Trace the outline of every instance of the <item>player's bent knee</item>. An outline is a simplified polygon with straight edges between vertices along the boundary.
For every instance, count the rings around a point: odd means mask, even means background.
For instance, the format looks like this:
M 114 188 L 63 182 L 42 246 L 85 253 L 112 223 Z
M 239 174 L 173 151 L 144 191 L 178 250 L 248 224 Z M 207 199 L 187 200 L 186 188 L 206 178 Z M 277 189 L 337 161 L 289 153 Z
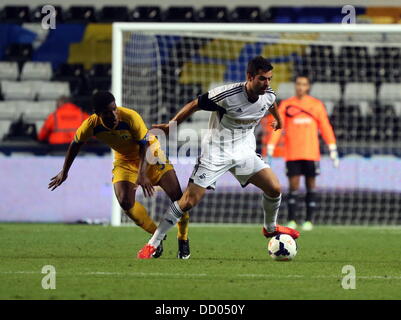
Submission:
M 278 183 L 278 185 L 274 186 L 272 192 L 273 192 L 275 197 L 277 197 L 281 195 L 281 187 Z
M 131 199 L 127 198 L 121 198 L 123 199 L 119 199 L 119 203 L 121 208 L 126 211 L 130 210 L 134 205 L 135 203 L 136 202 Z
M 195 204 L 188 199 L 182 199 L 179 201 L 179 205 L 182 211 L 188 211 L 192 209 L 194 205 Z
M 194 196 L 186 194 L 184 194 L 184 195 L 179 201 L 180 208 L 184 211 L 187 211 L 193 208 L 198 203 L 198 199 Z
M 175 192 L 175 193 L 171 195 L 171 200 L 174 201 L 172 202 L 177 201 L 181 199 L 183 195 L 181 191 L 177 192 L 179 191 Z
M 273 198 L 279 197 L 281 193 L 281 188 L 280 184 L 276 183 L 278 184 L 273 184 L 269 189 L 264 192 L 269 196 Z

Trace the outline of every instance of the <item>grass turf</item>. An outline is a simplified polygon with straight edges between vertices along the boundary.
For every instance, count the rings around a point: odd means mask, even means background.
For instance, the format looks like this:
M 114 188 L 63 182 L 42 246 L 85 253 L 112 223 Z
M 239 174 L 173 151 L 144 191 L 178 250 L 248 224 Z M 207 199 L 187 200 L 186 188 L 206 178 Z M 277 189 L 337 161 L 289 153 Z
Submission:
M 261 227 L 253 225 L 190 225 L 191 255 L 190 260 L 177 260 L 176 255 L 177 245 L 174 231 L 170 232 L 165 244 L 165 252 L 161 258 L 143 261 L 136 259 L 136 253 L 149 238 L 139 227 L 124 227 L 118 228 L 97 226 L 45 224 L 0 224 L 0 299 L 264 299 L 401 299 L 401 252 L 400 247 L 401 227 L 340 227 L 318 226 L 311 232 L 303 232 L 298 240 L 298 254 L 293 262 L 275 262 L 267 255 L 267 242 L 261 234 Z M 44 276 L 41 272 L 43 265 L 53 265 L 56 269 L 56 290 L 42 290 L 41 281 Z M 353 265 L 356 270 L 356 290 L 346 290 L 341 287 L 343 265 Z

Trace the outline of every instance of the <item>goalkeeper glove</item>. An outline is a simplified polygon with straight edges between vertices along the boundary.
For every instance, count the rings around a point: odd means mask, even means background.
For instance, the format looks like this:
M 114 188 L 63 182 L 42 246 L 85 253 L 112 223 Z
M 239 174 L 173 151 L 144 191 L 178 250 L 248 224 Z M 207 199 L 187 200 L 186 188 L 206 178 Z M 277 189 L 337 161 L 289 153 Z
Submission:
M 339 166 L 339 159 L 338 155 L 337 148 L 336 144 L 330 144 L 329 147 L 330 153 L 330 157 L 333 162 L 333 166 L 336 168 L 340 167 Z

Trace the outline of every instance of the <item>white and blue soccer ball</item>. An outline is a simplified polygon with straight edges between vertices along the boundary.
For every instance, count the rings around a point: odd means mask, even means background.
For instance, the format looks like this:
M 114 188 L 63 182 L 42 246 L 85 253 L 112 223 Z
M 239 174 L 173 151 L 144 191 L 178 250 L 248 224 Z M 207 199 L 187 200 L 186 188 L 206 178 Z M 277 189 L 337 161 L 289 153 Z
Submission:
M 268 246 L 268 253 L 274 260 L 279 261 L 285 261 L 292 260 L 296 256 L 297 252 L 297 246 L 296 242 L 290 235 L 284 234 L 279 235 L 275 236 L 269 241 Z

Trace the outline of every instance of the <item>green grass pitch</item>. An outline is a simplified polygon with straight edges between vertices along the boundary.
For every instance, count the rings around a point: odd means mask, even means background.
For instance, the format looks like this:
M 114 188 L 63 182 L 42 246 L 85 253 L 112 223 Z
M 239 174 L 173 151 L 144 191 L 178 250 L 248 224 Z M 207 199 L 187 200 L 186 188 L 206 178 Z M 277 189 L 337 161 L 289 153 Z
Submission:
M 0 299 L 224 299 L 256 299 L 260 300 L 279 299 L 401 299 L 401 227 L 342 227 L 318 226 L 311 232 L 303 232 L 298 240 L 298 254 L 293 262 L 275 262 L 267 255 L 267 241 L 261 234 L 261 226 L 251 225 L 190 225 L 191 255 L 190 260 L 177 260 L 176 255 L 177 245 L 175 237 L 175 230 L 170 232 L 165 243 L 165 252 L 161 258 L 143 261 L 136 259 L 136 253 L 148 239 L 147 235 L 136 226 L 122 227 L 46 224 L 0 224 Z M 41 272 L 43 265 L 53 265 L 56 270 L 56 290 L 44 290 L 41 285 L 44 276 Z M 356 269 L 356 289 L 342 289 L 342 267 L 350 264 Z

